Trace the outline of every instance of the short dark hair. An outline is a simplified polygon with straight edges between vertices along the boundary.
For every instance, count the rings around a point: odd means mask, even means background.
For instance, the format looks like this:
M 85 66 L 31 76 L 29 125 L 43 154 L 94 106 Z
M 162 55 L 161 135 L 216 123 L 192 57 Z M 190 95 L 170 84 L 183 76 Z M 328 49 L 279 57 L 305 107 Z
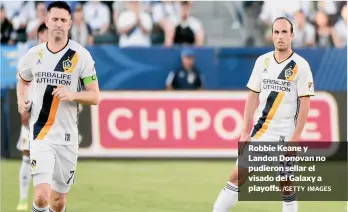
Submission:
M 64 1 L 52 1 L 54 2 L 50 3 L 47 9 L 47 10 L 49 13 L 52 8 L 57 8 L 67 10 L 71 16 L 71 9 L 69 5 Z
M 272 33 L 273 31 L 273 27 L 276 21 L 279 20 L 285 20 L 289 22 L 287 23 L 289 23 L 291 27 L 290 28 L 291 33 L 293 33 L 293 24 L 292 23 L 288 18 L 284 17 L 279 17 L 275 19 L 272 25 Z
M 43 32 L 48 29 L 45 23 L 42 23 L 39 27 L 37 32 L 38 34 Z
M 192 3 L 189 1 L 181 1 L 181 5 L 190 5 Z

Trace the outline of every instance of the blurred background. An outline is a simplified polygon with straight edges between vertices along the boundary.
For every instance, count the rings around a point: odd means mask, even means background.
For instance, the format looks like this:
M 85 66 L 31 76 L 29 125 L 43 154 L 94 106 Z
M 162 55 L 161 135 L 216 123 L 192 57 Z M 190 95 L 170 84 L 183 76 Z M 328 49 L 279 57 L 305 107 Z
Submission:
M 331 142 L 347 140 L 347 2 L 343 1 L 213 1 L 209 2 L 187 1 L 139 1 L 134 2 L 118 1 L 69 1 L 72 11 L 73 24 L 69 37 L 88 49 L 94 59 L 102 95 L 100 106 L 83 106 L 79 117 L 80 135 L 80 157 L 93 160 L 81 160 L 80 181 L 71 196 L 72 200 L 71 211 L 100 211 L 104 210 L 119 211 L 161 211 L 209 211 L 234 164 L 229 160 L 237 155 L 237 143 L 242 126 L 244 105 L 247 95 L 246 85 L 257 57 L 273 49 L 271 37 L 271 25 L 275 18 L 281 16 L 287 17 L 293 22 L 295 37 L 293 43 L 294 50 L 308 61 L 311 67 L 317 94 L 313 99 L 308 119 L 301 139 L 328 143 L 323 148 L 331 149 Z M 21 125 L 16 102 L 16 66 L 20 57 L 32 46 L 37 43 L 37 28 L 44 22 L 49 1 L 1 1 L 0 17 L 1 25 L 1 155 L 3 159 L 3 188 L 11 194 L 3 197 L 4 211 L 8 211 L 15 206 L 17 180 L 12 177 L 18 175 L 21 154 L 16 148 Z M 106 197 L 111 205 L 92 203 L 93 195 L 82 199 L 80 195 L 90 191 Z M 144 158 L 201 158 L 190 162 L 170 161 L 143 161 Z M 175 193 L 176 200 L 168 193 L 151 190 L 152 182 L 155 186 L 172 184 L 167 189 Z M 341 207 L 329 203 L 316 207 L 315 211 L 341 211 Z M 242 205 L 235 211 L 272 211 L 266 208 Z M 196 192 L 194 196 L 184 195 L 178 189 L 186 185 Z M 143 198 L 147 195 L 157 196 L 159 203 L 154 205 Z M 98 160 L 101 158 L 130 158 L 133 160 Z M 209 158 L 226 158 L 220 162 L 201 160 Z M 313 211 L 313 204 L 308 202 L 306 211 Z M 140 207 L 132 206 L 134 201 L 139 201 Z M 112 196 L 117 197 L 123 204 L 113 200 Z M 110 189 L 110 181 L 114 187 Z M 96 182 L 91 179 L 101 179 Z M 105 188 L 104 192 L 97 190 Z

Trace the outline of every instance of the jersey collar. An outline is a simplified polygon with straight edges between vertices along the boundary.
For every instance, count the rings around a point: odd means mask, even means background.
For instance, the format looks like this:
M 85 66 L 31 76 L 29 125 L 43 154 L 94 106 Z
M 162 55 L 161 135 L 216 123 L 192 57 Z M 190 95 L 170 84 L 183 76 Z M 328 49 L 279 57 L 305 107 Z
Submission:
M 68 39 L 66 44 L 63 48 L 56 52 L 51 51 L 48 47 L 48 42 L 46 42 L 46 46 L 47 50 L 53 54 L 56 54 L 60 52 L 66 48 L 68 46 L 70 39 Z
M 291 58 L 294 53 L 294 51 L 292 51 L 293 52 L 289 55 L 290 56 L 285 59 L 286 60 L 280 61 L 278 61 L 275 56 L 275 52 L 273 52 L 273 56 L 275 61 L 279 64 L 283 63 L 284 62 L 290 58 Z

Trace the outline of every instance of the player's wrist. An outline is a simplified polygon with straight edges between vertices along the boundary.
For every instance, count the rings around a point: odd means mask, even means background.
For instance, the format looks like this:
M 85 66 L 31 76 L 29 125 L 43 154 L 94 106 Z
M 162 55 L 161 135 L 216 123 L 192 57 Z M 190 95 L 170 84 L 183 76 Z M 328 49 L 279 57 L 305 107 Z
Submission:
M 70 95 L 70 101 L 76 101 L 76 92 L 71 92 Z

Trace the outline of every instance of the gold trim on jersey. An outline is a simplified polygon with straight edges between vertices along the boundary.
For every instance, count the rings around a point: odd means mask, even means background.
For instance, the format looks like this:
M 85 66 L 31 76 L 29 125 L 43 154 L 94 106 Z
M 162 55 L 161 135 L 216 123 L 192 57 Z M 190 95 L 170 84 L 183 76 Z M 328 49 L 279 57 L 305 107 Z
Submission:
M 262 126 L 257 132 L 254 136 L 254 138 L 259 139 L 267 130 L 278 108 L 282 101 L 285 94 L 285 92 L 280 92 L 279 94 L 278 92 L 276 99 L 275 99 L 273 104 L 272 104 L 271 108 L 268 113 L 265 121 L 262 125 Z
M 37 140 L 43 140 L 54 123 L 55 119 L 59 104 L 60 100 L 56 97 L 54 95 L 50 110 L 48 119 L 44 126 L 41 130 L 37 137 Z

